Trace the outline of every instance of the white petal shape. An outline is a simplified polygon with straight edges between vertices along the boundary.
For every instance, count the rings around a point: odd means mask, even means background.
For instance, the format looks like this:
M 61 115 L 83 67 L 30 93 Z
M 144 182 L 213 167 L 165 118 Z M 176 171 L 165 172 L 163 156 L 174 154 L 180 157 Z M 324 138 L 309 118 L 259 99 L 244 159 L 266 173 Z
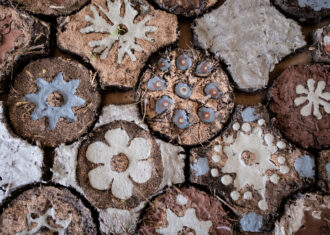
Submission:
M 321 94 L 320 93 L 320 97 L 328 101 L 330 100 L 330 92 L 325 92 Z
M 311 114 L 312 104 L 311 102 L 309 103 L 303 107 L 300 111 L 301 115 L 305 116 L 309 116 Z
M 299 94 L 308 94 L 308 90 L 303 86 L 300 84 L 296 87 L 296 93 Z
M 120 129 L 122 128 L 118 128 L 116 129 L 110 130 L 106 132 L 105 137 L 106 140 L 110 146 L 110 147 L 114 149 L 114 151 L 119 153 L 126 149 L 127 146 L 129 141 L 129 137 L 126 132 L 127 131 Z
M 133 192 L 133 185 L 127 174 L 125 174 L 126 172 L 122 174 L 120 174 L 116 177 L 115 178 L 112 184 L 112 188 L 111 189 L 113 196 L 114 196 L 120 199 L 126 200 L 130 198 L 132 196 Z
M 109 171 L 110 170 L 108 165 L 104 165 L 106 166 L 100 166 L 92 170 L 88 173 L 89 180 L 92 187 L 99 190 L 105 190 L 109 189 L 110 184 L 112 179 L 112 176 L 108 173 Z
M 146 161 L 136 161 L 132 163 L 128 170 L 129 170 L 130 175 L 135 183 L 144 183 L 150 179 L 151 178 L 152 170 L 152 166 L 150 162 Z
M 314 92 L 315 85 L 315 81 L 312 79 L 308 79 L 307 81 L 307 85 L 309 92 Z
M 326 113 L 330 113 L 330 103 L 324 102 L 326 101 L 321 100 L 320 103 L 324 108 L 324 109 Z
M 110 160 L 114 154 L 112 150 L 109 146 L 102 142 L 98 141 L 99 142 L 95 142 L 88 146 L 86 153 L 86 157 L 89 161 L 97 164 L 102 163 L 104 164 Z
M 151 150 L 151 145 L 148 140 L 147 140 L 144 138 L 139 138 L 139 137 L 132 140 L 130 145 L 125 151 L 126 154 L 130 160 L 132 159 L 141 160 L 146 159 L 149 157 Z
M 305 101 L 306 103 L 307 97 L 303 96 L 305 97 L 298 97 L 294 100 L 294 104 L 297 106 L 298 106 L 304 103 Z

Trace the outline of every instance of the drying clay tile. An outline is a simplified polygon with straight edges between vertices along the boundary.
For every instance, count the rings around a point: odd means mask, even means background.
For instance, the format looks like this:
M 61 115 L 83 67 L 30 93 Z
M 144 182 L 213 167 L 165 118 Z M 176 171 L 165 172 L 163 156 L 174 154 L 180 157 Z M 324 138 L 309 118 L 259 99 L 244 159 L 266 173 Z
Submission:
M 173 43 L 177 38 L 177 28 L 178 24 L 176 16 L 172 15 L 160 10 L 156 10 L 143 0 L 94 0 L 88 5 L 75 15 L 64 18 L 58 20 L 59 26 L 57 36 L 58 46 L 62 49 L 80 55 L 86 60 L 90 62 L 99 73 L 101 86 L 103 89 L 110 86 L 116 86 L 128 88 L 132 88 L 136 85 L 140 72 L 151 53 L 164 46 Z
M 182 15 L 187 17 L 199 15 L 201 14 L 209 8 L 213 6 L 214 6 L 217 1 L 215 0 L 153 0 L 159 7 L 177 15 Z
M 275 81 L 272 88 L 269 93 L 270 101 L 269 108 L 274 113 L 281 131 L 292 141 L 298 143 L 304 148 L 312 147 L 315 148 L 328 148 L 330 144 L 330 66 L 318 64 L 312 65 L 299 65 L 293 66 L 285 70 Z
M 97 228 L 91 215 L 91 211 L 83 204 L 81 200 L 72 194 L 68 189 L 62 188 L 57 188 L 53 186 L 34 186 L 34 187 L 23 192 L 17 198 L 13 199 L 0 215 L 0 234 L 5 235 L 10 235 L 14 234 L 18 235 L 41 234 L 49 235 L 54 234 L 62 235 L 67 234 L 97 234 Z
M 312 53 L 313 61 L 318 62 L 330 63 L 330 24 L 322 28 L 317 29 L 313 34 L 313 44 L 311 48 L 310 49 Z
M 307 22 L 316 22 L 330 15 L 330 2 L 327 0 L 274 0 L 274 4 L 278 6 L 280 8 L 285 12 L 299 21 L 304 23 Z
M 273 70 L 276 64 L 283 58 L 306 44 L 300 27 L 295 21 L 286 18 L 270 4 L 269 0 L 260 1 L 250 0 L 227 0 L 222 6 L 198 19 L 195 21 L 194 34 L 196 44 L 212 52 L 226 63 L 234 81 L 239 89 L 246 91 L 255 91 L 266 87 L 269 79 L 269 72 Z
M 39 14 L 52 16 L 67 15 L 73 12 L 78 10 L 89 1 L 87 0 L 41 0 L 43 1 L 37 0 L 39 1 L 33 0 L 14 0 L 14 2 L 18 3 L 21 8 L 25 10 L 29 11 L 35 14 Z
M 6 121 L 4 113 L 2 100 L 0 102 L 0 205 L 4 198 L 10 195 L 13 190 L 20 186 L 35 182 L 41 180 L 42 173 L 41 169 L 43 162 L 43 151 L 39 147 L 33 146 L 27 142 L 23 140 L 18 138 L 13 134 L 11 132 Z
M 18 64 L 19 61 L 34 58 L 41 55 L 46 55 L 48 52 L 50 30 L 50 26 L 46 23 L 35 18 L 23 12 L 20 12 L 14 9 L 0 5 L 0 92 L 8 92 L 5 88 L 4 84 L 6 78 L 12 74 L 14 66 Z
M 314 157 L 308 153 L 295 147 L 282 138 L 278 130 L 274 128 L 269 119 L 269 116 L 265 107 L 260 105 L 256 106 L 246 107 L 239 105 L 236 109 L 232 121 L 222 135 L 213 140 L 209 145 L 191 150 L 190 167 L 190 178 L 191 182 L 207 186 L 211 191 L 215 190 L 218 194 L 223 196 L 233 206 L 234 210 L 240 217 L 239 222 L 241 230 L 247 232 L 257 232 L 270 230 L 278 209 L 281 204 L 282 200 L 298 190 L 309 186 L 313 183 L 315 176 L 315 166 Z
M 175 189 L 168 190 L 163 194 L 159 196 L 152 202 L 151 206 L 147 209 L 145 214 L 142 219 L 142 224 L 139 230 L 138 234 L 143 235 L 162 234 L 166 235 L 175 234 L 181 235 L 183 234 L 214 235 L 218 234 L 227 235 L 233 234 L 232 227 L 228 216 L 218 199 L 192 187 L 189 188 Z
M 285 207 L 285 212 L 279 221 L 276 222 L 275 226 L 274 235 L 285 235 L 290 234 L 305 235 L 316 234 L 323 235 L 330 234 L 329 220 L 330 216 L 330 195 L 322 196 L 318 194 L 310 194 L 299 195 L 295 200 L 289 200 L 288 204 Z
M 320 186 L 322 190 L 323 191 L 329 193 L 330 191 L 330 150 L 325 150 L 320 152 L 320 155 L 317 162 L 318 162 L 318 186 Z
M 153 59 L 149 67 L 142 76 L 138 91 L 140 96 L 142 114 L 146 119 L 152 130 L 161 134 L 171 141 L 183 145 L 194 145 L 204 143 L 213 137 L 222 130 L 224 124 L 228 119 L 234 106 L 233 99 L 233 90 L 230 84 L 227 76 L 215 59 L 210 56 L 204 55 L 201 51 L 192 49 L 169 49 L 164 52 L 158 53 Z
M 59 57 L 39 60 L 29 63 L 15 79 L 8 98 L 9 116 L 12 124 L 16 132 L 23 137 L 33 141 L 40 142 L 42 145 L 54 147 L 61 143 L 72 142 L 85 133 L 90 126 L 94 123 L 101 100 L 100 95 L 96 88 L 96 85 L 91 76 L 91 72 L 82 65 L 77 62 Z
M 101 231 L 105 234 L 134 234 L 136 226 L 142 210 L 146 204 L 148 199 L 166 186 L 184 182 L 184 161 L 185 157 L 183 148 L 166 143 L 151 136 L 148 129 L 139 116 L 138 105 L 109 105 L 103 108 L 102 114 L 93 132 L 89 135 L 70 145 L 62 145 L 55 149 L 55 157 L 53 171 L 53 181 L 66 186 L 72 186 L 88 198 L 91 203 L 98 208 L 100 215 L 99 219 Z

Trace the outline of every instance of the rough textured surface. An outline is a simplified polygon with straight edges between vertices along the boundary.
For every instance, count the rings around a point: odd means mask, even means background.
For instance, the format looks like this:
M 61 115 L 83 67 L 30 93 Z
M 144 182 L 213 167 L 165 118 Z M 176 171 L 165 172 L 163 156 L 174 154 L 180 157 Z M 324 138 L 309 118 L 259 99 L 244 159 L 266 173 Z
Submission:
M 320 234 L 329 234 L 330 232 L 329 224 L 330 210 L 330 196 L 322 196 L 318 194 L 306 194 L 302 195 L 298 195 L 297 199 L 289 201 L 285 208 L 285 213 L 280 220 L 276 222 L 275 227 L 275 235 L 300 234 L 298 235 Z
M 193 187 L 180 189 L 176 188 L 167 190 L 165 193 L 159 196 L 153 201 L 151 206 L 147 210 L 142 220 L 142 223 L 138 233 L 143 235 L 154 234 L 194 234 L 199 235 L 216 234 L 227 235 L 232 234 L 232 227 L 228 217 L 221 204 L 216 198 L 208 195 L 194 188 Z
M 171 13 L 188 17 L 193 16 L 200 15 L 206 10 L 211 7 L 215 5 L 217 1 L 215 0 L 153 0 L 159 7 L 168 11 Z
M 317 29 L 313 34 L 313 44 L 311 48 L 312 51 L 311 51 L 313 59 L 315 62 L 319 62 L 330 63 L 330 23 L 329 25 L 322 28 Z
M 323 18 L 329 16 L 330 12 L 330 5 L 329 1 L 325 0 L 273 0 L 274 4 L 281 8 L 282 10 L 291 16 L 292 16 L 302 23 L 317 22 L 321 20 Z
M 90 4 L 74 15 L 64 18 L 60 18 L 58 22 L 60 26 L 58 30 L 57 37 L 58 45 L 61 49 L 72 52 L 81 56 L 92 64 L 99 73 L 101 86 L 103 88 L 110 86 L 115 86 L 131 88 L 136 85 L 140 72 L 151 53 L 166 45 L 174 42 L 177 38 L 177 27 L 178 25 L 176 16 L 168 14 L 163 11 L 155 10 L 144 0 L 132 1 L 127 1 L 115 0 L 116 8 L 107 9 L 105 0 L 93 0 L 91 5 L 96 6 L 93 11 Z M 83 29 L 92 25 L 91 23 L 95 17 L 95 12 L 92 18 L 92 11 L 96 12 L 103 11 L 97 6 L 101 6 L 106 13 L 109 20 L 104 19 L 102 15 L 98 22 L 98 30 L 95 32 L 104 32 L 102 33 L 86 33 Z M 133 14 L 125 16 L 123 8 L 120 9 L 120 1 L 124 5 L 130 3 L 132 7 L 131 12 L 137 11 L 139 14 L 135 19 L 131 19 Z M 109 21 L 116 24 L 112 33 L 109 32 Z M 107 55 L 104 54 L 107 50 L 103 43 L 107 45 L 113 45 Z M 137 25 L 147 20 L 146 27 L 138 26 Z M 120 50 L 124 55 L 122 59 L 118 58 Z M 150 27 L 157 30 L 153 32 L 145 29 Z M 121 40 L 121 36 L 129 39 L 129 42 Z M 118 41 L 120 41 L 125 51 L 121 50 Z M 146 40 L 146 36 L 154 40 Z M 132 40 L 136 36 L 134 45 Z M 134 49 L 132 51 L 125 49 Z M 93 53 L 93 47 L 95 48 Z
M 321 187 L 322 191 L 329 193 L 330 191 L 330 150 L 325 150 L 320 152 L 320 155 L 317 162 L 318 162 L 318 186 Z
M 237 106 L 231 122 L 228 127 L 221 136 L 213 140 L 209 145 L 191 150 L 190 167 L 190 180 L 195 183 L 207 186 L 211 191 L 215 190 L 219 194 L 224 197 L 232 205 L 239 216 L 242 216 L 240 220 L 240 229 L 244 231 L 263 231 L 270 230 L 275 216 L 282 200 L 298 190 L 310 186 L 314 180 L 314 158 L 306 152 L 294 147 L 282 138 L 278 130 L 274 128 L 265 107 L 261 105 L 257 106 L 245 107 L 241 105 Z M 207 160 L 207 164 L 203 163 L 203 166 L 198 166 L 200 158 Z M 203 170 L 197 171 L 198 167 Z M 300 166 L 302 162 L 305 166 Z M 252 212 L 256 214 L 248 214 Z
M 68 190 L 64 188 L 60 189 L 52 186 L 37 186 L 33 188 L 25 191 L 12 201 L 10 203 L 4 210 L 0 216 L 0 233 L 4 235 L 10 235 L 25 231 L 28 225 L 38 226 L 39 225 L 46 227 L 46 224 L 54 228 L 65 228 L 65 234 L 81 234 L 85 235 L 97 233 L 97 228 L 92 219 L 90 210 L 84 206 L 82 202 Z M 39 224 L 35 222 L 28 224 L 28 217 L 31 216 L 34 220 L 41 217 L 46 213 L 53 214 L 55 219 L 51 219 L 49 218 L 39 222 Z M 39 234 L 49 235 L 54 233 L 50 229 L 40 228 L 38 235 Z
M 215 53 L 215 55 L 224 60 L 238 88 L 248 91 L 253 91 L 267 87 L 269 76 L 269 72 L 273 70 L 275 65 L 284 57 L 306 44 L 299 25 L 292 20 L 286 18 L 272 6 L 270 5 L 269 0 L 260 1 L 250 0 L 227 0 L 221 7 L 195 21 L 194 31 L 196 44 Z
M 55 157 L 53 169 L 53 181 L 64 185 L 73 187 L 83 194 L 84 192 L 77 182 L 76 175 L 77 159 L 78 149 L 81 143 L 81 139 L 71 145 L 62 145 L 55 149 Z M 100 209 L 100 223 L 102 232 L 106 234 L 116 233 L 117 234 L 125 233 L 133 234 L 142 209 L 145 205 L 147 201 L 143 201 L 134 208 L 128 210 L 113 208 Z M 162 183 L 159 186 L 159 190 L 169 185 L 183 183 L 185 179 L 183 170 L 185 155 L 182 147 L 172 145 L 156 139 L 160 149 L 163 166 L 166 166 L 163 171 Z M 102 113 L 96 126 L 96 128 L 118 120 L 123 120 L 133 122 L 142 128 L 148 130 L 146 125 L 142 121 L 139 115 L 138 106 L 133 104 L 129 105 L 108 105 L 103 108 Z
M 4 198 L 10 195 L 10 193 L 18 187 L 22 185 L 28 184 L 40 180 L 42 175 L 41 169 L 43 160 L 43 151 L 39 147 L 30 145 L 29 143 L 23 140 L 18 138 L 9 131 L 3 112 L 3 104 L 0 100 L 0 205 Z
M 304 148 L 312 147 L 315 148 L 326 148 L 330 146 L 330 85 L 330 66 L 316 64 L 314 65 L 296 65 L 285 70 L 275 81 L 269 93 L 269 107 L 276 117 L 281 130 L 290 140 L 299 144 Z
M 97 207 L 103 209 L 111 207 L 122 209 L 130 209 L 138 206 L 138 204 L 156 193 L 162 180 L 163 172 L 163 166 L 161 162 L 161 156 L 159 147 L 153 137 L 146 131 L 131 122 L 121 121 L 116 121 L 95 129 L 88 139 L 82 143 L 78 151 L 77 166 L 77 180 L 90 202 Z
M 9 114 L 11 123 L 18 134 L 33 141 L 39 142 L 43 145 L 53 147 L 57 146 L 61 143 L 65 143 L 73 141 L 85 133 L 90 126 L 94 123 L 101 100 L 100 94 L 97 90 L 96 82 L 92 78 L 91 72 L 82 65 L 75 61 L 59 57 L 39 60 L 29 63 L 15 79 L 8 100 Z M 37 83 L 40 78 L 49 83 L 61 72 L 63 75 L 64 81 L 69 83 L 75 80 L 80 82 L 74 94 L 86 102 L 72 108 L 73 113 L 76 118 L 75 122 L 73 118 L 60 118 L 56 126 L 53 130 L 49 128 L 49 119 L 45 117 L 34 120 L 34 113 L 37 107 L 32 103 L 26 100 L 26 95 L 40 92 L 40 87 L 38 88 Z M 45 97 L 43 101 L 45 106 L 51 106 L 54 112 L 57 105 L 58 106 L 64 107 L 68 101 L 64 94 L 57 95 L 53 93 Z
M 4 88 L 5 79 L 13 72 L 13 67 L 23 60 L 34 58 L 41 55 L 46 55 L 48 52 L 50 29 L 50 25 L 23 12 L 17 11 L 17 10 L 0 5 L 0 34 L 1 38 L 0 45 L 0 93 L 9 91 Z
M 29 11 L 35 14 L 49 15 L 52 16 L 67 15 L 79 9 L 89 1 L 87 0 L 45 0 L 41 1 L 29 0 L 13 0 L 14 2 L 19 3 L 22 9 Z
M 172 142 L 184 145 L 194 145 L 204 143 L 221 131 L 224 124 L 228 119 L 234 106 L 233 99 L 233 90 L 225 73 L 211 56 L 203 55 L 201 51 L 189 49 L 185 50 L 180 49 L 168 50 L 164 52 L 156 55 L 151 62 L 150 68 L 146 70 L 141 79 L 138 92 L 140 97 L 142 114 L 146 119 L 152 130 L 159 133 L 164 136 Z M 182 58 L 191 66 L 184 70 L 177 62 Z M 166 69 L 161 70 L 160 63 L 164 59 L 167 64 Z M 201 70 L 200 65 L 205 65 L 205 73 Z M 181 116 L 186 121 L 181 124 L 179 120 Z M 167 101 L 173 105 L 164 106 Z M 158 89 L 157 84 L 164 84 Z

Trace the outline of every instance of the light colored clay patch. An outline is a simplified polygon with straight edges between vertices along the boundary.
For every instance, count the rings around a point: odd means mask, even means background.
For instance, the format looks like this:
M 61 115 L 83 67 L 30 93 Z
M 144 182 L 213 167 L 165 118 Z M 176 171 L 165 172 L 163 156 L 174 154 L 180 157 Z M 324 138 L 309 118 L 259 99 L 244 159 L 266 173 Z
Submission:
M 61 220 L 57 219 L 56 217 L 54 208 L 51 207 L 41 216 L 37 218 L 32 218 L 31 213 L 28 214 L 26 218 L 27 220 L 27 226 L 25 230 L 15 234 L 18 235 L 31 235 L 37 233 L 42 227 L 46 228 L 54 233 L 56 233 L 60 235 L 64 235 L 67 228 L 71 222 L 71 219 Z M 48 221 L 50 216 L 53 220 L 54 220 L 55 224 L 61 226 L 59 227 L 50 225 Z M 36 224 L 31 230 L 30 228 L 34 225 L 32 224 Z
M 93 14 L 93 18 L 88 15 L 85 16 L 85 20 L 92 24 L 80 30 L 80 32 L 84 34 L 93 33 L 101 33 L 106 35 L 103 39 L 96 41 L 91 41 L 87 44 L 93 48 L 93 53 L 100 54 L 100 59 L 102 60 L 106 59 L 110 50 L 118 40 L 117 63 L 120 65 L 126 53 L 132 61 L 136 61 L 136 56 L 134 55 L 134 51 L 142 52 L 143 48 L 136 43 L 136 39 L 140 39 L 153 42 L 153 38 L 147 36 L 147 33 L 151 33 L 157 31 L 158 27 L 146 25 L 151 18 L 151 16 L 147 16 L 139 22 L 133 23 L 138 14 L 138 11 L 134 9 L 129 0 L 124 0 L 123 2 L 125 10 L 124 16 L 120 16 L 122 3 L 121 0 L 115 0 L 113 1 L 107 0 L 107 10 L 101 6 L 97 6 L 99 10 L 104 14 L 100 15 L 95 6 L 89 7 Z M 109 20 L 112 24 L 108 24 Z M 102 16 L 106 16 L 106 19 Z
M 317 83 L 317 87 L 315 89 L 315 82 L 316 81 L 311 78 L 307 80 L 307 89 L 301 84 L 297 85 L 296 89 L 296 93 L 303 96 L 301 96 L 297 97 L 294 101 L 295 106 L 299 106 L 303 104 L 307 101 L 307 104 L 302 107 L 299 113 L 303 116 L 310 116 L 312 113 L 318 120 L 322 119 L 322 115 L 320 111 L 320 106 L 324 106 L 324 110 L 328 115 L 330 112 L 330 92 L 326 92 L 324 91 L 326 84 L 324 81 L 320 81 Z M 312 106 L 313 108 L 313 113 L 312 110 Z
M 329 9 L 330 7 L 330 1 L 326 0 L 298 0 L 298 5 L 301 7 L 310 7 L 314 10 L 316 11 L 320 11 L 322 9 Z
M 236 138 L 232 137 L 232 142 L 228 143 L 229 145 L 223 147 L 223 151 L 227 155 L 228 159 L 225 164 L 225 166 L 221 169 L 223 173 L 235 173 L 236 177 L 234 181 L 235 191 L 232 191 L 231 196 L 233 200 L 238 200 L 241 196 L 239 192 L 242 189 L 247 185 L 253 186 L 255 190 L 259 192 L 262 197 L 258 204 L 261 210 L 266 210 L 268 206 L 265 200 L 265 196 L 266 184 L 269 180 L 276 185 L 279 181 L 279 176 L 275 173 L 268 177 L 266 173 L 269 170 L 279 170 L 280 168 L 271 161 L 271 156 L 279 150 L 274 143 L 274 136 L 270 133 L 264 133 L 260 126 L 252 128 L 249 123 L 244 123 L 241 125 L 243 131 L 237 130 L 236 133 Z M 221 180 L 223 184 L 227 185 L 231 183 L 229 179 L 230 175 L 224 175 Z M 247 129 L 252 133 L 247 134 Z M 242 199 L 246 199 L 245 195 Z M 283 167 L 286 165 L 280 165 Z M 283 164 L 285 164 L 284 160 Z
M 287 55 L 306 44 L 300 26 L 292 20 L 286 18 L 270 4 L 269 0 L 258 1 L 254 0 L 227 0 L 222 6 L 208 14 L 206 14 L 201 18 L 197 19 L 194 28 L 198 43 L 202 48 L 210 50 L 225 61 L 232 76 L 239 88 L 244 89 L 255 90 L 263 88 L 268 84 L 269 76 L 269 72 L 273 70 L 276 64 Z
M 8 131 L 7 126 L 5 122 L 5 118 L 3 114 L 2 101 L 0 101 L 0 203 L 5 197 L 9 196 L 12 191 L 19 186 L 27 184 L 41 180 L 42 172 L 41 168 L 43 163 L 43 151 L 37 146 L 33 146 L 26 141 L 19 138 L 15 137 Z
M 167 227 L 163 228 L 156 229 L 156 232 L 162 234 L 166 235 L 170 235 L 177 234 L 186 227 L 193 229 L 195 232 L 195 234 L 202 235 L 207 235 L 209 234 L 209 230 L 212 226 L 212 222 L 208 220 L 209 221 L 201 221 L 196 217 L 196 213 L 195 209 L 189 207 L 186 211 L 185 215 L 183 217 L 179 217 L 169 209 L 166 210 L 166 216 L 168 223 Z

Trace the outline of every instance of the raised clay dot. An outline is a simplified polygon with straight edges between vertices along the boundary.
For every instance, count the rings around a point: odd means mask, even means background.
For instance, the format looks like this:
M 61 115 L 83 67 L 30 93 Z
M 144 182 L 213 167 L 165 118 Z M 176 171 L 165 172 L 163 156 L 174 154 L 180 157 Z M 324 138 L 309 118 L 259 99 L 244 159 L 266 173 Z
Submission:
M 183 55 L 178 56 L 176 60 L 176 67 L 180 70 L 186 70 L 191 67 L 192 62 L 191 60 L 187 55 L 183 54 Z
M 246 200 L 251 200 L 252 198 L 252 193 L 249 191 L 248 191 L 244 193 L 243 198 Z
M 233 124 L 233 128 L 235 131 L 239 130 L 240 126 L 241 125 L 237 122 Z
M 231 176 L 230 175 L 226 175 L 221 178 L 221 182 L 225 185 L 227 185 L 231 184 L 233 180 Z
M 186 205 L 187 204 L 187 200 L 186 197 L 182 196 L 184 195 L 179 194 L 176 198 L 176 203 L 180 205 Z
M 203 108 L 199 108 L 198 113 L 198 115 L 201 121 L 205 123 L 212 123 L 215 119 L 215 113 L 213 109 L 206 107 L 201 107 Z
M 287 174 L 289 171 L 289 167 L 285 166 L 280 166 L 280 172 L 283 174 Z
M 158 67 L 160 70 L 165 72 L 168 71 L 169 67 L 170 67 L 170 63 L 169 59 L 165 58 L 160 58 L 158 62 Z
M 157 100 L 156 103 L 155 112 L 156 110 L 157 114 L 161 114 L 166 111 L 173 105 L 173 101 L 170 97 L 166 96 L 162 96 L 161 99 Z
M 175 93 L 180 97 L 186 99 L 188 99 L 192 93 L 192 92 L 188 84 L 184 83 L 178 83 L 175 87 Z
M 204 88 L 204 92 L 206 96 L 210 96 L 213 99 L 217 99 L 221 97 L 222 95 L 222 93 L 219 88 L 217 84 L 215 83 L 210 83 Z
M 277 184 L 279 180 L 279 176 L 276 174 L 274 174 L 270 177 L 270 181 L 275 184 Z
M 274 136 L 272 134 L 268 133 L 267 133 L 264 138 L 266 142 L 268 145 L 272 144 L 274 140 Z
M 213 149 L 214 149 L 215 152 L 220 152 L 222 150 L 222 146 L 220 145 L 215 145 Z
M 258 202 L 258 207 L 262 210 L 264 211 L 268 209 L 268 206 L 266 201 L 264 200 L 262 200 Z
M 278 163 L 283 164 L 284 164 L 286 160 L 283 156 L 279 156 L 277 159 Z
M 258 122 L 259 125 L 261 126 L 265 125 L 265 120 L 263 119 L 259 119 Z
M 239 199 L 240 195 L 239 192 L 235 191 L 232 191 L 230 194 L 230 195 L 233 201 L 234 200 L 235 201 Z
M 218 169 L 214 168 L 212 169 L 211 170 L 211 174 L 213 177 L 217 177 L 219 174 L 219 173 Z
M 216 163 L 220 162 L 221 158 L 219 155 L 215 154 L 212 156 L 212 160 Z
M 210 63 L 207 62 L 207 61 L 203 61 L 199 64 L 198 65 L 195 72 L 196 74 L 197 75 L 202 76 L 206 76 L 211 72 L 212 68 L 210 64 Z
M 242 130 L 246 132 L 248 132 L 252 129 L 251 128 L 250 124 L 246 123 L 245 122 L 242 126 Z
M 283 149 L 287 146 L 286 145 L 283 141 L 278 141 L 277 143 L 277 147 L 281 149 Z

